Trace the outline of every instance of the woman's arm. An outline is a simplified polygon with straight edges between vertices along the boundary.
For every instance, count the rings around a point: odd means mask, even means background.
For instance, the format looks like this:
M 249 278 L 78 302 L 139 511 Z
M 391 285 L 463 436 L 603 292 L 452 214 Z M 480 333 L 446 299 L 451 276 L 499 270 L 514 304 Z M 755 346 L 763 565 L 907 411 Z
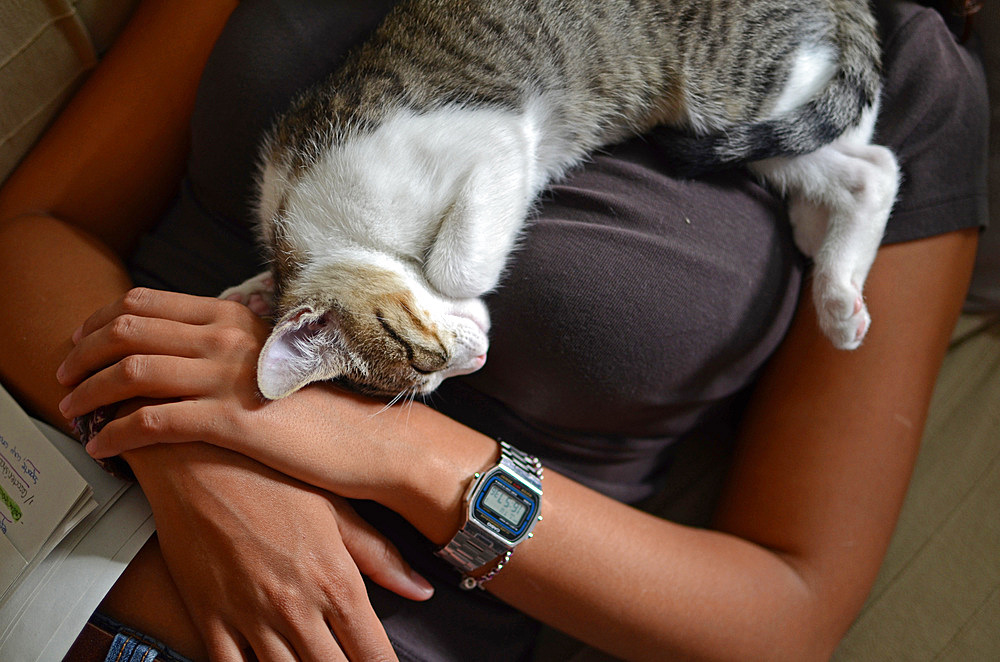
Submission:
M 88 232 L 123 255 L 133 246 L 140 233 L 161 215 L 179 183 L 189 148 L 189 122 L 202 69 L 225 22 L 237 4 L 236 0 L 144 0 L 96 70 L 6 183 L 0 200 L 0 220 L 33 213 L 51 215 Z
M 0 191 L 0 380 L 34 413 L 69 430 L 56 405 L 68 391 L 55 378 L 56 369 L 72 346 L 71 332 L 97 308 L 120 297 L 132 286 L 120 259 L 170 200 L 179 180 L 187 152 L 188 122 L 202 68 L 235 3 L 231 0 L 145 0 L 113 48 L 58 120 Z M 153 508 L 161 542 L 181 593 L 167 576 L 139 572 L 139 583 L 158 577 L 156 602 L 144 595 L 140 602 L 166 619 L 155 632 L 192 656 L 204 657 L 203 637 L 218 659 L 243 659 L 236 649 L 248 640 L 267 658 L 275 649 L 276 632 L 303 657 L 335 658 L 341 654 L 323 615 L 334 608 L 338 643 L 356 655 L 372 658 L 393 656 L 387 638 L 368 604 L 357 566 L 383 586 L 417 600 L 430 595 L 389 544 L 357 518 L 346 504 L 226 450 L 194 444 L 165 453 L 155 447 L 129 456 Z M 269 507 L 280 501 L 289 517 L 309 521 L 296 532 L 303 548 L 309 548 L 310 562 L 300 562 Z M 164 565 L 152 546 L 142 560 L 161 571 Z M 198 615 L 198 633 L 180 598 Z M 273 600 L 281 592 L 295 599 Z M 205 557 L 227 561 L 204 564 Z
M 826 659 L 864 602 L 890 539 L 918 448 L 934 382 L 966 290 L 978 233 L 971 230 L 883 248 L 867 284 L 868 303 L 878 317 L 863 347 L 851 353 L 835 351 L 816 327 L 812 305 L 803 305 L 790 332 L 758 388 L 742 433 L 736 464 L 716 520 L 719 533 L 679 527 L 624 508 L 555 475 L 545 478 L 545 514 L 534 539 L 516 552 L 511 564 L 490 583 L 493 593 L 579 638 L 627 657 L 657 659 L 667 650 L 698 658 L 761 659 Z M 421 519 L 415 507 L 409 518 Z
M 868 302 L 878 319 L 864 345 L 854 352 L 835 351 L 816 327 L 813 307 L 805 301 L 787 338 L 757 390 L 743 433 L 736 465 L 713 532 L 682 527 L 627 507 L 552 472 L 545 472 L 543 514 L 534 538 L 520 546 L 508 567 L 486 586 L 516 607 L 591 644 L 627 658 L 662 659 L 665 653 L 708 659 L 815 659 L 828 657 L 865 599 L 892 533 L 918 447 L 933 384 L 968 283 L 978 234 L 970 230 L 883 248 L 868 279 Z M 436 544 L 445 544 L 462 522 L 462 496 L 472 474 L 496 461 L 496 442 L 417 404 L 405 415 L 378 414 L 382 405 L 317 384 L 281 401 L 264 403 L 255 392 L 253 374 L 259 344 L 238 328 L 253 316 L 233 303 L 146 292 L 102 310 L 88 321 L 64 367 L 66 383 L 74 383 L 106 363 L 130 357 L 84 381 L 65 404 L 70 415 L 122 396 L 184 397 L 183 401 L 148 406 L 109 425 L 92 447 L 101 455 L 129 447 L 131 438 L 165 442 L 203 439 L 241 451 L 301 479 L 346 496 L 377 500 L 402 514 Z M 164 344 L 181 336 L 198 356 L 173 357 Z M 198 310 L 195 327 L 174 319 Z
M 619 653 L 651 659 L 669 649 L 695 658 L 764 659 L 827 659 L 867 597 L 893 530 L 919 444 L 935 378 L 966 290 L 978 233 L 973 230 L 883 248 L 867 283 L 868 304 L 877 318 L 863 347 L 851 353 L 834 351 L 816 327 L 812 306 L 803 304 L 789 335 L 757 389 L 742 435 L 734 469 L 715 521 L 720 533 L 641 523 L 642 515 L 617 512 L 592 496 L 572 503 L 572 517 L 558 518 L 564 507 L 552 504 L 561 494 L 563 481 L 547 481 L 548 511 L 529 550 L 494 581 L 494 592 L 553 622 L 573 620 L 558 611 L 543 582 L 573 583 L 576 574 L 595 578 L 576 599 L 582 605 L 610 604 L 622 615 L 655 614 L 660 622 L 648 631 L 618 632 Z M 594 517 L 615 533 L 590 556 L 584 546 L 558 549 L 548 541 L 567 536 Z M 646 572 L 624 580 L 623 559 L 644 555 Z M 600 619 L 573 623 L 573 633 L 582 638 L 602 630 Z M 553 567 L 560 576 L 544 579 Z
M 53 424 L 68 428 L 54 406 L 65 392 L 54 379 L 54 371 L 70 347 L 69 334 L 89 314 L 127 289 L 129 281 L 119 260 L 167 204 L 178 183 L 188 151 L 188 124 L 200 75 L 215 40 L 236 2 L 232 0 L 145 0 L 93 75 L 0 190 L 0 306 L 5 320 L 0 326 L 0 376 L 26 406 Z

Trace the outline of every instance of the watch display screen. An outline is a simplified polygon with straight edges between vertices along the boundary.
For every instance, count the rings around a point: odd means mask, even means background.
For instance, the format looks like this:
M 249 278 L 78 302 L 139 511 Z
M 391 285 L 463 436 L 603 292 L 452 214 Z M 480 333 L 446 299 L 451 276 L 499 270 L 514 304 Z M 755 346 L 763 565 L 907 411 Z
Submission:
M 529 505 L 519 498 L 513 495 L 498 482 L 493 482 L 483 494 L 481 502 L 481 506 L 488 510 L 510 528 L 515 530 L 519 528 L 525 514 L 529 510 Z
M 502 472 L 488 478 L 474 504 L 474 517 L 484 525 L 507 540 L 514 541 L 528 530 L 539 504 L 538 496 L 530 492 Z

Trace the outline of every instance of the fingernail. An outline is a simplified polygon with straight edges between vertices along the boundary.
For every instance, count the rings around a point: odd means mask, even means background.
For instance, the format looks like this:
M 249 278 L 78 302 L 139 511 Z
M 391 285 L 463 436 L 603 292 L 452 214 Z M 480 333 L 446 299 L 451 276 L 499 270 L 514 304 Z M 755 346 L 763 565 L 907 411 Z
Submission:
M 61 382 L 64 380 L 66 371 L 65 365 L 63 362 L 58 368 L 56 373 L 56 377 L 59 382 Z
M 72 334 L 71 338 L 73 343 L 76 344 L 81 340 L 83 333 L 83 326 L 81 325 L 76 328 Z
M 93 457 L 95 456 L 96 446 L 92 440 L 85 445 L 85 449 L 88 454 Z
M 435 590 L 432 584 L 423 576 L 411 568 L 409 571 L 409 577 L 419 590 L 422 593 L 428 598 L 429 598 L 433 595 Z
M 65 413 L 68 408 L 69 401 L 72 394 L 68 394 L 61 400 L 58 406 L 59 410 L 65 415 Z

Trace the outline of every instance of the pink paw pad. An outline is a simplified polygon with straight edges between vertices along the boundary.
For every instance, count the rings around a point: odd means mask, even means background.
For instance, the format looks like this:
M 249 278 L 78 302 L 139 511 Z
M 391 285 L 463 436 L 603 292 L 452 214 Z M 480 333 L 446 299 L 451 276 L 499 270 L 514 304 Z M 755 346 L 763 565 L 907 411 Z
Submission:
M 254 293 L 249 296 L 248 300 L 246 303 L 247 307 L 252 311 L 259 316 L 265 316 L 269 315 L 271 311 L 270 306 L 266 300 L 260 294 Z
M 858 325 L 855 335 L 855 341 L 859 342 L 863 339 L 867 332 L 868 325 L 866 320 L 861 320 Z

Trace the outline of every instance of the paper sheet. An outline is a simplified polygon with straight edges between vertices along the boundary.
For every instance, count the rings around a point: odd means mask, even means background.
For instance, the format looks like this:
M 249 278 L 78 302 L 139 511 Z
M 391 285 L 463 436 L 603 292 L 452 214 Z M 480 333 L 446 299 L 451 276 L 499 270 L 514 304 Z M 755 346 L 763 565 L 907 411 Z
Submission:
M 153 533 L 154 525 L 149 505 L 137 484 L 131 484 L 111 476 L 93 462 L 78 443 L 43 423 L 34 422 L 57 451 L 63 454 L 92 487 L 96 508 L 66 536 L 32 570 L 11 594 L 9 601 L 0 608 L 0 660 L 7 662 L 35 662 L 62 659 L 91 614 L 134 556 Z M 0 536 L 0 547 L 6 541 Z
M 85 516 L 97 506 L 91 498 L 92 488 L 31 421 L 27 415 L 5 390 L 0 389 L 0 532 L 18 553 L 0 556 L 0 605 L 25 571 L 36 559 L 45 555 Z

